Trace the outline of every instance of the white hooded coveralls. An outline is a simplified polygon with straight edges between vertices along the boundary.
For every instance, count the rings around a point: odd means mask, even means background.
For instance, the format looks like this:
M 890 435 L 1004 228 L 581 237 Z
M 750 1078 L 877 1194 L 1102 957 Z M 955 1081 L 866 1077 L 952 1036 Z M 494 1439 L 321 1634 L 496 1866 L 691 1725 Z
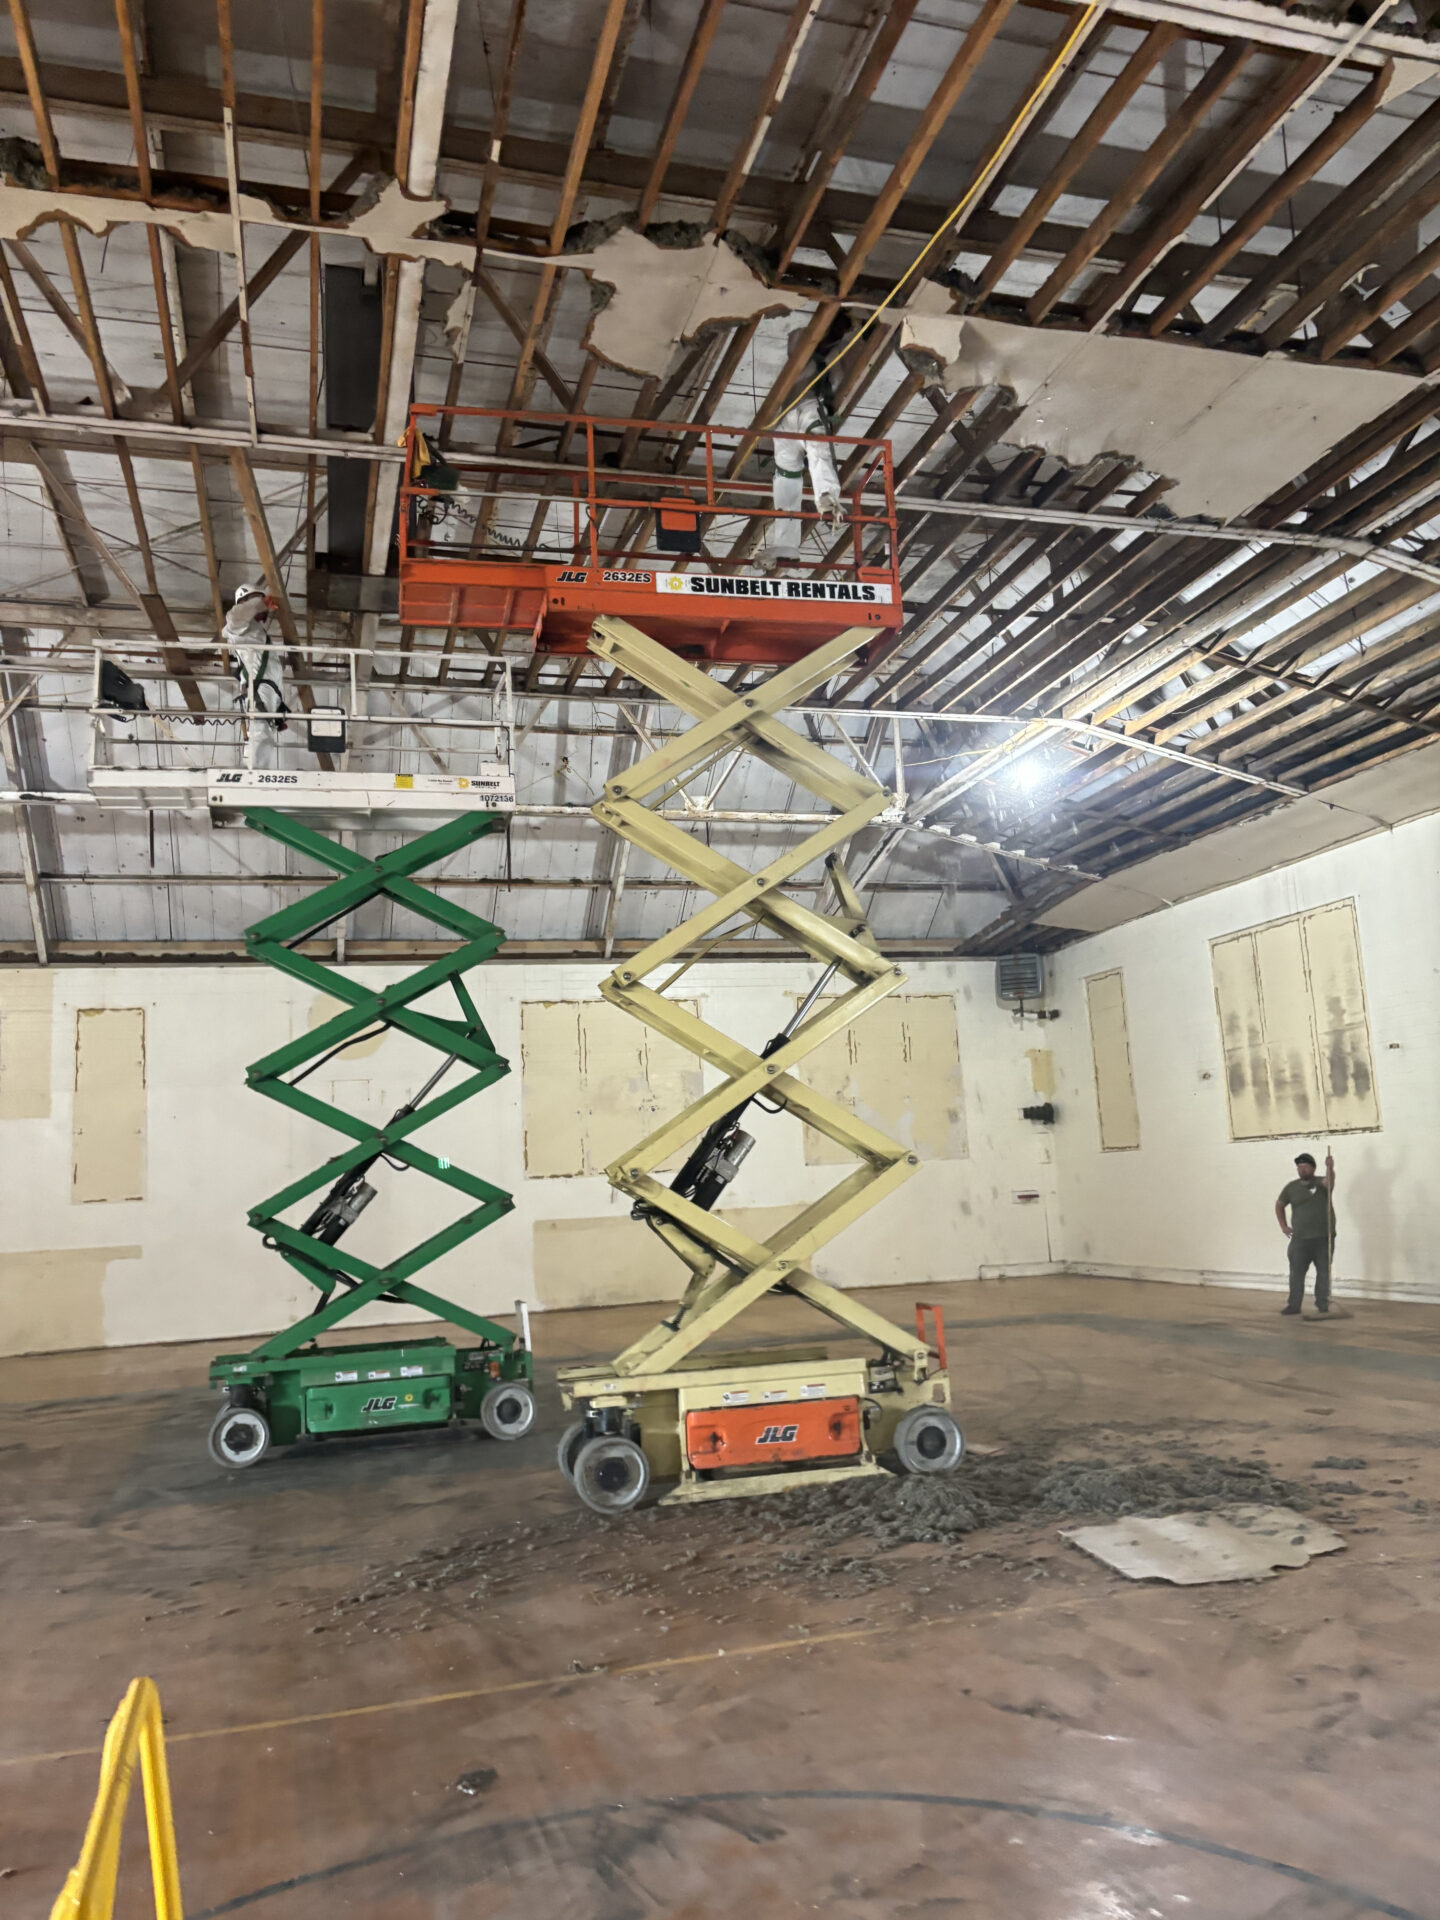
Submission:
M 271 606 L 264 587 L 257 585 L 239 587 L 222 629 L 221 639 L 232 654 L 240 710 L 248 716 L 273 715 L 282 720 L 286 711 L 283 656 L 272 649 L 268 623 Z M 279 739 L 281 727 L 275 720 L 251 720 L 246 729 L 244 758 L 247 768 L 273 768 L 279 764 Z
M 805 470 L 808 465 L 811 489 L 818 512 L 837 516 L 840 503 L 840 485 L 831 447 L 824 439 L 807 438 L 803 441 L 773 437 L 771 443 L 774 461 L 773 503 L 778 513 L 789 515 L 803 511 Z M 781 429 L 785 434 L 824 435 L 828 426 L 817 394 L 807 394 L 781 418 Z M 769 523 L 766 545 L 769 555 L 776 560 L 798 559 L 805 526 L 801 520 L 776 518 Z

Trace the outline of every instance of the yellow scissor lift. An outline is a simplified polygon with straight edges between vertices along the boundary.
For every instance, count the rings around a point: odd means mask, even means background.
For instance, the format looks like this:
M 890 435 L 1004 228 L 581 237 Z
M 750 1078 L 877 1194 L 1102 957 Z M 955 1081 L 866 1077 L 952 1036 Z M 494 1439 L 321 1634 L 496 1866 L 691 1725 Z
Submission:
M 891 806 L 895 797 L 777 719 L 875 636 L 870 628 L 851 628 L 754 689 L 736 695 L 621 618 L 601 617 L 592 626 L 590 649 L 694 719 L 695 725 L 608 783 L 593 813 L 607 826 L 714 897 L 708 905 L 616 969 L 601 985 L 603 997 L 720 1071 L 722 1082 L 606 1167 L 607 1177 L 688 1267 L 692 1278 L 675 1310 L 613 1360 L 559 1370 L 564 1404 L 579 1416 L 561 1439 L 560 1463 L 585 1503 L 603 1512 L 622 1512 L 639 1502 L 652 1478 L 676 1482 L 665 1499 L 690 1501 L 864 1477 L 884 1471 L 876 1457 L 891 1447 L 906 1471 L 943 1471 L 958 1465 L 965 1443 L 953 1417 L 939 1310 L 918 1306 L 913 1334 L 813 1275 L 808 1264 L 822 1247 L 916 1172 L 917 1156 L 799 1078 L 795 1071 L 812 1051 L 901 985 L 904 976 L 877 949 L 839 855 L 846 841 Z M 665 995 L 693 953 L 740 914 L 809 952 L 824 970 L 787 1029 L 761 1052 L 720 1032 Z M 750 873 L 659 813 L 685 780 L 736 751 L 749 753 L 835 809 L 834 819 L 757 872 Z M 710 1211 L 749 1146 L 737 1120 L 751 1100 L 786 1111 L 856 1156 L 856 1169 L 763 1242 Z M 700 1352 L 702 1347 L 772 1289 L 798 1296 L 878 1352 L 830 1355 L 823 1347 Z M 827 864 L 835 912 L 806 907 L 783 890 L 821 859 Z M 655 1172 L 697 1135 L 701 1143 L 670 1184 Z M 848 984 L 812 1013 L 824 986 L 835 977 Z M 927 1310 L 935 1314 L 935 1348 L 922 1331 Z M 647 983 L 670 968 L 659 989 Z

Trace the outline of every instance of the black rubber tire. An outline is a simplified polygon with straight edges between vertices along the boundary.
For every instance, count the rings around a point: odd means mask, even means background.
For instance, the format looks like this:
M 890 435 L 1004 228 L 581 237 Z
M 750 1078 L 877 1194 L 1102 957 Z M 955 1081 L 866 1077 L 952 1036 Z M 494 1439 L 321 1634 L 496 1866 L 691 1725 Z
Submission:
M 557 1464 L 567 1479 L 573 1482 L 575 1458 L 588 1437 L 588 1430 L 584 1420 L 576 1420 L 564 1430 L 557 1447 Z
M 262 1412 L 252 1405 L 228 1404 L 223 1406 L 212 1424 L 208 1439 L 208 1451 L 215 1462 L 234 1471 L 257 1465 L 268 1450 L 271 1436 L 268 1422 Z
M 650 1465 L 641 1447 L 634 1441 L 619 1435 L 603 1434 L 587 1440 L 574 1459 L 573 1484 L 582 1502 L 598 1513 L 612 1515 L 630 1511 L 642 1500 L 650 1482 Z
M 505 1441 L 517 1440 L 528 1434 L 534 1424 L 537 1411 L 534 1393 L 524 1381 L 499 1381 L 489 1389 L 481 1403 L 480 1420 L 486 1432 L 495 1439 Z
M 958 1467 L 964 1455 L 964 1436 L 959 1424 L 948 1410 L 939 1406 L 923 1406 L 910 1409 L 897 1423 L 893 1444 L 901 1465 L 907 1473 L 934 1473 L 951 1471 Z

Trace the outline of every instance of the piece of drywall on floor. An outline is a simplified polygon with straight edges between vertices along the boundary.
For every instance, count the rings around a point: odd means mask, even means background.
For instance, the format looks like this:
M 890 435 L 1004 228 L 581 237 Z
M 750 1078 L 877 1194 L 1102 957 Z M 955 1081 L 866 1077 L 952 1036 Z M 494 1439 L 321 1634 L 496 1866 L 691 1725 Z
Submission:
M 1088 978 L 1085 983 L 1099 1134 L 1104 1151 L 1132 1151 L 1140 1146 L 1139 1115 L 1134 1086 L 1125 1003 L 1123 973 L 1119 968 Z M 1053 1066 L 1049 1091 L 1054 1092 Z
M 954 996 L 898 993 L 883 1000 L 852 1025 L 817 1048 L 805 1061 L 800 1072 L 807 1085 L 856 1112 L 859 1117 L 927 1160 L 962 1160 L 966 1154 L 963 1079 Z M 812 1165 L 854 1165 L 855 1155 L 808 1126 L 804 1131 L 806 1161 Z M 834 995 L 819 1001 L 816 1013 L 835 1005 Z
M 75 1014 L 74 1097 L 72 1112 L 72 1200 L 78 1204 L 135 1201 L 145 1198 L 146 1144 L 145 1011 L 140 1007 L 81 1007 Z
M 139 1260 L 142 1251 L 138 1246 L 50 1248 L 24 1252 L 0 1252 L 0 1355 L 100 1347 L 105 1344 L 104 1289 L 110 1262 Z
M 51 1072 L 53 973 L 47 968 L 0 969 L 0 1120 L 48 1119 L 51 1109 Z
M 25 1254 L 89 1240 L 138 1247 L 137 1258 L 112 1261 L 102 1283 L 103 1339 L 111 1345 L 191 1339 L 233 1348 L 289 1324 L 314 1304 L 315 1293 L 247 1227 L 247 1211 L 344 1147 L 338 1132 L 246 1090 L 245 1064 L 313 1029 L 315 990 L 260 965 L 55 968 L 49 1118 L 0 1122 L 5 1204 L 0 1207 L 0 1248 Z M 1050 1259 L 1053 1178 L 1048 1131 L 1019 1118 L 1032 1096 L 1028 1048 L 1035 1035 L 995 1005 L 991 961 L 909 964 L 904 994 L 947 1002 L 965 1075 L 959 1099 L 967 1158 L 928 1160 L 914 1179 L 819 1252 L 815 1271 L 841 1287 L 897 1283 L 913 1288 L 990 1273 L 1030 1272 Z M 422 1144 L 514 1194 L 513 1211 L 427 1270 L 424 1283 L 477 1312 L 506 1315 L 518 1297 L 537 1304 L 537 1224 L 617 1219 L 628 1229 L 628 1206 L 597 1169 L 610 1139 L 625 1146 L 692 1099 L 699 1075 L 693 1057 L 677 1055 L 671 1080 L 650 1070 L 650 1105 L 613 1099 L 587 1172 L 535 1176 L 526 1169 L 527 1077 L 522 1070 L 522 1021 L 534 1003 L 570 1004 L 576 1040 L 551 1048 L 548 1064 L 560 1113 L 575 1108 L 579 1014 L 643 1031 L 599 998 L 604 963 L 496 961 L 469 977 L 479 1011 L 512 1072 L 423 1130 Z M 74 1031 L 83 1008 L 144 1010 L 147 1101 L 144 1199 L 71 1206 Z M 708 1022 L 758 1048 L 784 1024 L 816 976 L 807 962 L 702 962 L 685 978 L 686 993 Z M 737 1211 L 776 1220 L 810 1204 L 845 1175 L 844 1167 L 807 1164 L 800 1124 L 755 1108 L 747 1119 L 759 1142 L 731 1193 Z M 393 1030 L 376 1049 L 338 1055 L 306 1086 L 354 1115 L 379 1121 L 412 1096 L 437 1063 L 434 1053 Z M 377 1169 L 378 1196 L 355 1227 L 351 1245 L 365 1259 L 389 1259 L 458 1215 L 464 1201 L 418 1175 Z M 585 1231 L 548 1235 L 542 1267 L 551 1276 L 584 1248 Z M 663 1267 L 638 1263 L 656 1302 L 674 1300 L 683 1272 L 667 1257 Z M 348 1324 L 356 1330 L 414 1319 L 406 1309 L 376 1303 Z M 404 976 L 405 969 L 364 965 L 343 972 L 377 991 Z M 605 1246 L 594 1253 L 605 1289 L 629 1285 Z M 453 999 L 436 995 L 433 1011 L 453 1014 Z M 1041 1193 L 1038 1202 L 1016 1203 L 1016 1190 Z
M 1337 1164 L 1335 1289 L 1383 1297 L 1440 1298 L 1440 1267 L 1428 1199 L 1431 1171 L 1440 1150 L 1440 1105 L 1434 1093 L 1440 1036 L 1440 816 L 1430 816 L 1186 902 L 1067 947 L 1051 963 L 1063 1016 L 1048 1034 L 1057 1056 L 1060 1257 L 1083 1270 L 1214 1283 L 1284 1285 L 1285 1245 L 1272 1211 L 1298 1151 L 1333 1146 Z M 1085 979 L 1123 967 L 1131 1062 L 1144 1137 L 1134 1153 L 1102 1152 L 1085 1015 Z M 1233 1046 L 1310 1046 L 1314 1032 L 1299 1015 L 1319 1021 L 1320 1051 L 1299 1075 L 1311 1101 L 1304 1129 L 1279 1138 L 1232 1138 L 1229 1067 Z M 1252 1007 L 1266 980 L 1290 997 L 1273 1027 L 1223 1025 L 1212 958 L 1227 948 L 1241 976 L 1219 998 L 1223 1004 Z M 1328 1130 L 1359 1110 L 1383 1122 L 1364 1131 Z M 1257 972 L 1253 935 L 1288 928 L 1277 940 L 1261 940 Z M 1372 1069 L 1360 1093 L 1355 1063 L 1368 1057 Z

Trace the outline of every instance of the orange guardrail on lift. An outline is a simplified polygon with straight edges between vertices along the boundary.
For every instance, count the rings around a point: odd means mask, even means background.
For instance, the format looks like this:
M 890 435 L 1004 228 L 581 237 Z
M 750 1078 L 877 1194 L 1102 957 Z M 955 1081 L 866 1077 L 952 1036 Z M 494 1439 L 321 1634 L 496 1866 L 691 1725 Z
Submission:
M 772 449 L 806 466 L 805 446 L 827 449 L 838 480 L 838 506 L 822 515 L 811 493 L 796 511 L 775 506 L 770 478 L 754 470 L 753 430 L 684 423 L 418 405 L 411 409 L 400 508 L 400 618 L 404 625 L 526 633 L 542 651 L 583 655 L 592 621 L 603 613 L 631 620 L 663 645 L 692 658 L 774 665 L 792 663 L 850 626 L 896 629 L 903 620 L 889 441 L 778 433 L 765 436 Z
M 51 1920 L 109 1920 L 114 1907 L 122 1830 L 137 1757 L 140 1761 L 157 1920 L 183 1920 L 178 1869 L 159 1695 L 152 1680 L 140 1677 L 132 1682 L 108 1729 L 102 1753 L 99 1788 L 80 1855 L 52 1909 Z

